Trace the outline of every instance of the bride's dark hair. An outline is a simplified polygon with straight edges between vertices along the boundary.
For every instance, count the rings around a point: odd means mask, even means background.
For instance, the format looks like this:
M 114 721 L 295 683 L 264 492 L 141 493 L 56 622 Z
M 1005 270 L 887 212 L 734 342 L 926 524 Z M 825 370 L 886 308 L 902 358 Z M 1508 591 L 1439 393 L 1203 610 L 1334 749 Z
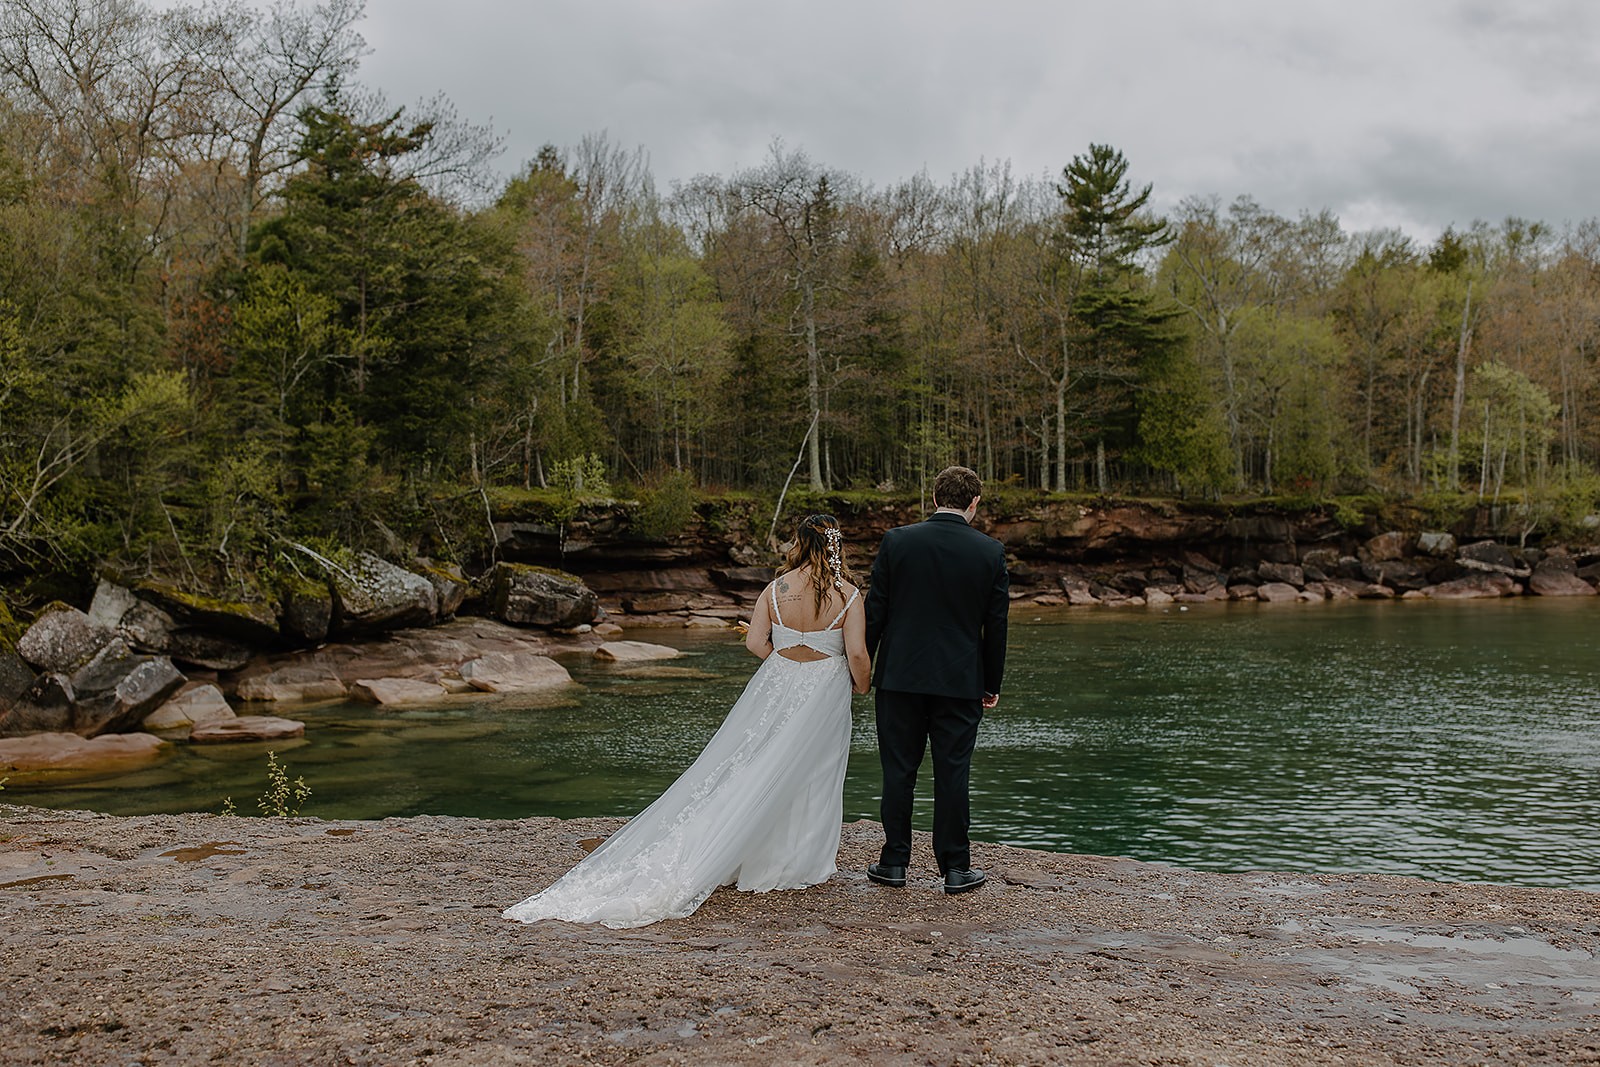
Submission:
M 794 543 L 787 553 L 786 564 L 790 571 L 809 566 L 817 613 L 821 612 L 831 589 L 845 583 L 857 584 L 855 576 L 845 559 L 843 537 L 837 519 L 830 514 L 813 514 L 799 522 Z

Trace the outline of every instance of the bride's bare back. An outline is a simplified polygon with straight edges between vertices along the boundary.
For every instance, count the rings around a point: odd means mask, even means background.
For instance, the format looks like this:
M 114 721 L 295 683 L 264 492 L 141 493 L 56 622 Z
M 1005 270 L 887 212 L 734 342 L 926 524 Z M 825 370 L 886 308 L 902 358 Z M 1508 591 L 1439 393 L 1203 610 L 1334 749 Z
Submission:
M 773 587 L 782 622 L 792 629 L 803 631 L 816 631 L 828 628 L 836 619 L 856 589 L 848 585 L 843 589 L 831 588 L 826 590 L 821 609 L 818 610 L 810 569 L 802 568 L 778 576 L 774 581 Z M 822 654 L 801 645 L 793 649 L 780 650 L 779 654 L 798 660 L 821 658 Z

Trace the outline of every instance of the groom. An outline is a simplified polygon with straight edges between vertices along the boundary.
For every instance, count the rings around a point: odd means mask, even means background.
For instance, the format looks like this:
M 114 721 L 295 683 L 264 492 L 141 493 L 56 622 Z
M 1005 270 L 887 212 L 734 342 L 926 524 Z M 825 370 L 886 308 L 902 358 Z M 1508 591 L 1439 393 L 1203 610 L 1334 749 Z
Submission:
M 924 750 L 931 744 L 935 786 L 933 845 L 946 893 L 961 893 L 983 886 L 987 875 L 970 867 L 970 761 L 984 709 L 997 706 L 1005 655 L 1009 585 L 1003 545 L 971 527 L 983 486 L 976 472 L 954 465 L 938 473 L 933 490 L 936 511 L 924 522 L 887 531 L 873 566 L 866 604 L 866 644 L 875 661 L 876 723 L 884 781 L 881 814 L 886 839 L 878 863 L 868 866 L 868 878 L 881 885 L 904 887 L 911 855 L 913 793 Z

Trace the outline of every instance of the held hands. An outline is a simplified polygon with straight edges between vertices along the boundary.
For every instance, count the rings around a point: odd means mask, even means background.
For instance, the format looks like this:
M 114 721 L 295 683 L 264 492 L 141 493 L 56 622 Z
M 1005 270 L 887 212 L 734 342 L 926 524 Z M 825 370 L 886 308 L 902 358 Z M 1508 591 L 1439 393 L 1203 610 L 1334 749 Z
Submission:
M 999 704 L 999 694 L 986 694 L 982 698 L 982 707 L 985 709 L 993 709 Z

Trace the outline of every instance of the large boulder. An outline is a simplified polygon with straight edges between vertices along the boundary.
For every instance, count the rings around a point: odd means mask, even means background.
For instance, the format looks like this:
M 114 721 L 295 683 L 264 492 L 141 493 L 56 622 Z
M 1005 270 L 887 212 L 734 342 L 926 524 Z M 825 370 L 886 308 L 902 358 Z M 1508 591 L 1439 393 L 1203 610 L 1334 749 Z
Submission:
M 116 629 L 127 612 L 140 602 L 133 592 L 124 586 L 106 579 L 100 579 L 87 614 L 91 621 L 108 629 Z
M 50 673 L 37 677 L 0 715 L 0 737 L 19 737 L 33 734 L 71 732 L 73 723 L 73 694 L 70 681 L 64 674 Z
M 57 602 L 47 606 L 17 642 L 16 651 L 25 661 L 44 672 L 69 673 L 86 663 L 114 638 L 113 630 L 92 621 L 86 613 Z
M 472 584 L 458 566 L 451 564 L 439 564 L 420 559 L 415 562 L 415 570 L 433 586 L 438 617 L 443 618 L 455 615 L 471 590 Z
M 0 715 L 4 714 L 15 702 L 36 681 L 36 675 L 21 658 L 13 651 L 0 648 Z
M 1398 531 L 1390 531 L 1378 535 L 1370 539 L 1361 546 L 1359 554 L 1363 562 L 1380 563 L 1385 561 L 1402 559 L 1410 541 L 1409 535 Z
M 1531 592 L 1541 596 L 1587 596 L 1596 595 L 1595 588 L 1578 576 L 1575 562 L 1569 555 L 1552 555 L 1542 560 L 1533 570 L 1528 587 Z
M 1461 565 L 1473 570 L 1518 576 L 1519 570 L 1517 562 L 1508 549 L 1493 541 L 1482 541 L 1461 547 L 1459 554 L 1459 561 Z M 1522 571 L 1523 576 L 1528 572 Z
M 337 673 L 325 667 L 314 666 L 298 667 L 292 666 L 245 678 L 238 683 L 235 694 L 242 701 L 304 701 L 339 698 L 346 696 L 346 686 Z
M 67 770 L 107 772 L 128 771 L 161 759 L 169 743 L 147 733 L 116 734 L 87 739 L 70 732 L 51 732 L 0 741 L 0 770 L 22 772 L 46 770 L 55 771 Z
M 1325 589 L 1329 594 L 1329 599 L 1338 599 L 1342 598 L 1333 590 L 1338 589 L 1356 598 L 1367 599 L 1385 599 L 1394 597 L 1394 590 L 1388 587 L 1359 579 L 1345 578 L 1334 578 L 1325 584 Z
M 159 707 L 144 718 L 142 725 L 146 731 L 187 731 L 195 726 L 235 718 L 236 714 L 216 686 L 208 683 L 188 683 Z
M 339 568 L 330 572 L 329 579 L 334 594 L 332 624 L 333 630 L 346 634 L 363 634 L 432 624 L 438 616 L 434 587 L 426 578 L 396 566 L 370 553 L 357 553 L 344 560 Z
M 1373 583 L 1400 590 L 1419 590 L 1430 584 L 1429 572 L 1425 567 L 1407 560 L 1393 559 L 1364 565 L 1364 573 Z
M 269 647 L 278 643 L 279 633 L 275 610 L 264 600 L 229 600 L 188 592 L 166 583 L 147 580 L 135 583 L 133 589 L 138 598 L 154 605 L 172 618 L 177 626 L 208 634 L 223 636 L 255 647 Z
M 1303 569 L 1299 566 L 1270 562 L 1262 562 L 1257 568 L 1258 578 L 1265 583 L 1280 583 L 1299 588 L 1304 586 L 1306 579 Z
M 1299 599 L 1299 590 L 1294 586 L 1287 583 L 1274 581 L 1263 584 L 1256 591 L 1256 595 L 1259 600 L 1269 602 L 1291 602 Z
M 1417 539 L 1417 549 L 1420 553 L 1437 558 L 1451 558 L 1457 550 L 1457 543 L 1454 536 L 1446 532 L 1422 532 Z
M 139 651 L 154 654 L 164 653 L 168 650 L 172 635 L 177 625 L 170 615 L 154 605 L 141 601 L 137 601 L 121 616 L 115 630 L 132 647 Z
M 329 635 L 334 604 L 334 596 L 327 583 L 297 578 L 284 581 L 278 588 L 278 621 L 280 633 L 289 643 L 305 646 L 315 646 L 323 643 Z
M 493 615 L 511 624 L 566 628 L 594 622 L 600 614 L 597 595 L 573 575 L 540 567 L 502 562 L 495 568 L 491 597 Z
M 109 733 L 126 732 L 135 728 L 184 684 L 185 678 L 166 657 L 143 656 L 134 652 L 118 637 L 96 654 L 94 658 L 71 676 L 70 683 L 74 699 L 72 732 L 87 738 Z
M 530 692 L 555 688 L 571 684 L 572 680 L 567 670 L 553 659 L 528 653 L 490 653 L 464 664 L 460 668 L 461 677 L 474 688 L 484 692 L 505 693 Z
M 221 632 L 210 629 L 211 609 L 190 607 L 185 617 L 207 620 L 200 625 L 182 625 L 166 610 L 137 596 L 132 590 L 109 580 L 101 579 L 87 616 L 90 620 L 111 630 L 136 651 L 149 654 L 164 654 L 177 662 L 218 671 L 234 670 L 246 665 L 255 649 L 243 640 L 224 634 L 254 632 L 251 626 L 236 621 L 225 624 Z M 169 599 L 178 594 L 168 589 L 164 594 Z M 201 603 L 200 598 L 192 598 L 195 604 Z
M 36 674 L 16 651 L 16 643 L 23 633 L 6 606 L 0 601 L 0 719 L 4 716 L 17 699 L 32 686 L 36 679 Z
M 1331 573 L 1336 570 L 1342 554 L 1336 547 L 1320 546 L 1313 546 L 1302 551 L 1300 555 L 1300 562 L 1303 567 L 1315 567 L 1327 573 Z
M 170 659 L 189 665 L 216 671 L 233 671 L 245 666 L 255 654 L 252 647 L 229 638 L 189 629 L 182 629 L 170 633 L 165 649 Z
M 1492 598 L 1516 595 L 1518 587 L 1511 577 L 1500 573 L 1479 572 L 1422 589 L 1423 595 L 1436 599 Z
M 1220 572 L 1208 567 L 1198 567 L 1187 563 L 1183 568 L 1182 582 L 1185 589 L 1192 594 L 1205 594 L 1209 591 L 1222 585 L 1222 576 Z

